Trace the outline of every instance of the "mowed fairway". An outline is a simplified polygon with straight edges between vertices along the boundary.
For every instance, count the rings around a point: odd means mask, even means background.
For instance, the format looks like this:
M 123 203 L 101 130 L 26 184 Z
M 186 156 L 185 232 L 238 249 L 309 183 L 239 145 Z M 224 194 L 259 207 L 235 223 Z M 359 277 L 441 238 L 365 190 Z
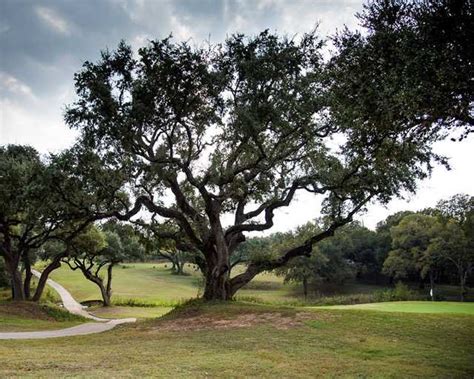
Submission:
M 400 301 L 398 302 L 371 303 L 367 304 L 343 305 L 329 306 L 319 308 L 329 309 L 352 310 L 368 310 L 388 312 L 417 313 L 429 313 L 452 314 L 465 314 L 474 316 L 474 303 L 448 302 L 413 301 Z
M 4 341 L 0 342 L 0 377 L 18 376 L 25 377 L 138 377 L 151 376 L 174 377 L 368 377 L 472 377 L 474 373 L 474 317 L 460 314 L 427 314 L 321 309 L 309 311 L 234 303 L 188 307 L 175 311 L 161 319 L 140 322 L 135 325 L 127 325 L 103 334 L 50 340 Z
M 112 285 L 113 291 L 113 299 L 139 299 L 144 302 L 155 303 L 174 303 L 196 297 L 198 293 L 198 280 L 197 275 L 183 276 L 171 275 L 169 271 L 164 264 L 142 263 L 130 263 L 132 264 L 120 265 L 114 268 L 114 272 Z M 98 287 L 86 279 L 80 271 L 71 271 L 68 266 L 63 266 L 52 273 L 51 278 L 65 287 L 78 301 L 97 300 L 101 299 Z M 188 272 L 193 273 L 195 272 L 188 269 Z
M 170 265 L 159 263 L 131 263 L 123 265 L 114 268 L 113 285 L 113 296 L 112 300 L 118 302 L 129 299 L 134 299 L 141 302 L 165 306 L 174 304 L 197 297 L 199 292 L 201 276 L 191 265 L 186 265 L 185 272 L 190 275 L 184 276 L 172 275 L 169 269 Z M 295 300 L 294 294 L 295 290 L 293 285 L 283 284 L 283 278 L 270 273 L 262 273 L 251 282 L 248 287 L 241 290 L 237 295 L 245 297 L 256 297 L 265 301 L 288 301 Z M 100 293 L 97 286 L 84 278 L 81 272 L 70 270 L 68 266 L 64 265 L 52 273 L 51 278 L 65 287 L 79 301 L 96 300 L 100 299 Z M 237 266 L 234 270 L 234 276 L 243 269 Z

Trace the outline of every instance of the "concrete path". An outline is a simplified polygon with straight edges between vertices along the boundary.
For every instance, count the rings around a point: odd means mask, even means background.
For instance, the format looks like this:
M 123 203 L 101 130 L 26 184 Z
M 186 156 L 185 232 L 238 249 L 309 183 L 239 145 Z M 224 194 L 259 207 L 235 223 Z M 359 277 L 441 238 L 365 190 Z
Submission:
M 111 329 L 120 324 L 127 323 L 136 322 L 136 318 L 114 319 L 106 319 L 97 317 L 92 315 L 86 311 L 84 306 L 77 302 L 67 290 L 56 282 L 48 278 L 47 284 L 53 288 L 60 296 L 64 307 L 66 309 L 71 313 L 96 321 L 96 323 L 91 322 L 65 329 L 31 332 L 10 332 L 0 333 L 0 339 L 41 339 L 48 338 L 65 337 L 90 334 L 103 332 Z M 33 274 L 38 277 L 42 274 L 36 270 L 32 270 Z

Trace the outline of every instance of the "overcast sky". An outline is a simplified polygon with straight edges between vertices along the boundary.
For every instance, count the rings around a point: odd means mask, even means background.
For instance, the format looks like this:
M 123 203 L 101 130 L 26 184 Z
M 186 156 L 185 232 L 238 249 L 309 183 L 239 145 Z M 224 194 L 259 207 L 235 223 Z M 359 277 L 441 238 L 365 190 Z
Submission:
M 150 39 L 160 39 L 172 33 L 177 40 L 221 42 L 227 35 L 237 32 L 253 34 L 268 28 L 279 33 L 291 35 L 311 30 L 318 22 L 320 32 L 327 36 L 346 25 L 351 28 L 358 27 L 354 14 L 362 9 L 362 2 L 355 0 L 213 0 L 171 0 L 0 0 L 0 144 L 15 143 L 32 145 L 43 153 L 58 151 L 69 146 L 75 138 L 74 133 L 65 126 L 62 120 L 64 105 L 73 101 L 73 73 L 78 71 L 85 60 L 97 60 L 101 49 L 108 47 L 113 49 L 122 38 L 137 48 Z M 474 137 L 460 143 L 444 142 L 436 145 L 436 151 L 450 157 L 451 172 L 439 167 L 435 169 L 431 178 L 420 183 L 419 191 L 405 200 L 395 200 L 386 207 L 371 205 L 367 213 L 360 217 L 366 226 L 373 228 L 377 222 L 394 212 L 406 209 L 416 210 L 433 205 L 439 200 L 460 192 L 474 194 L 473 163 L 474 165 Z M 318 216 L 318 202 L 310 196 L 301 196 L 293 206 L 277 214 L 274 230 L 286 230 Z

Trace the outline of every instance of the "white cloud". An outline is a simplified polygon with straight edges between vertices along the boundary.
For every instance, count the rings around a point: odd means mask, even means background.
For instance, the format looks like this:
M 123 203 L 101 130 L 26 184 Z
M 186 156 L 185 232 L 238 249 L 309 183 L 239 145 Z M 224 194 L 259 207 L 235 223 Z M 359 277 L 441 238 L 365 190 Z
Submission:
M 71 145 L 77 133 L 64 126 L 59 105 L 54 103 L 52 104 L 49 99 L 45 101 L 47 104 L 41 103 L 34 107 L 26 106 L 23 102 L 19 103 L 11 99 L 4 98 L 0 98 L 0 145 L 5 144 L 25 144 L 33 146 L 42 153 L 51 152 L 57 152 Z
M 170 19 L 170 25 L 173 36 L 179 40 L 184 41 L 186 41 L 195 38 L 194 34 L 193 33 L 190 28 L 186 25 L 179 19 L 175 16 L 171 16 Z
M 396 199 L 392 201 L 385 207 L 378 205 L 373 205 L 369 207 L 368 213 L 360 217 L 368 227 L 374 228 L 377 222 L 383 220 L 389 215 L 399 211 L 406 210 L 416 211 L 435 206 L 438 201 L 452 196 L 458 193 L 466 193 L 474 196 L 474 177 L 472 173 L 472 163 L 474 160 L 473 148 L 474 144 L 474 135 L 461 142 L 454 142 L 447 140 L 440 142 L 435 145 L 435 151 L 439 154 L 444 155 L 448 157 L 452 169 L 448 170 L 441 166 L 436 166 L 430 178 L 426 179 L 420 183 L 416 194 L 408 196 L 407 199 Z
M 36 13 L 41 20 L 49 27 L 55 31 L 61 34 L 67 35 L 71 34 L 71 25 L 67 21 L 53 9 L 41 6 L 37 6 L 35 9 Z
M 0 72 L 0 91 L 2 92 L 7 91 L 15 95 L 26 96 L 32 99 L 36 99 L 30 87 L 16 78 L 4 72 Z

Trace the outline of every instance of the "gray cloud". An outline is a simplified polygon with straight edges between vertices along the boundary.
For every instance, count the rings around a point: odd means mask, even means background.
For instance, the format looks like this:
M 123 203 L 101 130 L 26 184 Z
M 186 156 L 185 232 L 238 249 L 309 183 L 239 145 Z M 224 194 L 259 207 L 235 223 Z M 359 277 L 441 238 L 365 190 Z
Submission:
M 256 33 L 267 28 L 291 34 L 308 30 L 319 20 L 325 19 L 324 24 L 332 25 L 332 29 L 353 18 L 353 10 L 360 7 L 360 2 L 334 1 L 315 1 L 303 0 L 288 2 L 281 0 L 244 1 L 232 0 L 217 1 L 213 0 L 194 1 L 190 0 L 167 1 L 123 0 L 83 0 L 79 1 L 59 0 L 1 0 L 0 5 L 0 31 L 1 71 L 26 84 L 36 93 L 47 94 L 54 91 L 58 84 L 72 80 L 72 75 L 85 60 L 93 60 L 97 58 L 101 49 L 115 47 L 120 40 L 124 39 L 137 46 L 144 43 L 147 39 L 162 38 L 171 33 L 179 40 L 193 39 L 196 44 L 210 37 L 213 42 L 222 41 L 226 35 L 237 32 Z M 348 3 L 352 8 L 346 10 Z
M 0 144 L 9 143 L 31 144 L 42 152 L 55 151 L 66 147 L 72 143 L 75 133 L 67 128 L 62 121 L 63 106 L 74 100 L 73 74 L 78 71 L 85 60 L 97 60 L 102 49 L 115 47 L 122 38 L 136 48 L 145 44 L 147 40 L 163 38 L 172 33 L 177 40 L 191 40 L 198 45 L 210 37 L 212 42 L 221 42 L 228 35 L 238 32 L 254 34 L 266 29 L 289 35 L 309 31 L 320 21 L 320 32 L 325 35 L 334 32 L 345 24 L 352 28 L 358 25 L 353 15 L 362 9 L 362 0 L 135 0 L 0 0 Z M 474 183 L 467 183 L 462 177 L 470 177 L 470 165 L 473 137 L 461 147 L 445 147 L 444 155 L 454 156 L 452 163 L 455 169 L 448 173 L 439 168 L 435 171 L 436 177 L 422 185 L 420 195 L 409 203 L 401 201 L 393 203 L 391 209 L 415 209 L 431 205 L 442 196 L 447 196 L 459 191 L 474 193 Z M 281 214 L 281 222 L 277 222 L 277 229 L 284 230 L 310 218 L 313 214 L 304 215 L 309 207 L 317 207 L 317 202 L 309 204 L 307 198 L 302 198 L 294 206 Z M 389 210 L 373 207 L 366 218 L 370 227 L 387 214 Z

